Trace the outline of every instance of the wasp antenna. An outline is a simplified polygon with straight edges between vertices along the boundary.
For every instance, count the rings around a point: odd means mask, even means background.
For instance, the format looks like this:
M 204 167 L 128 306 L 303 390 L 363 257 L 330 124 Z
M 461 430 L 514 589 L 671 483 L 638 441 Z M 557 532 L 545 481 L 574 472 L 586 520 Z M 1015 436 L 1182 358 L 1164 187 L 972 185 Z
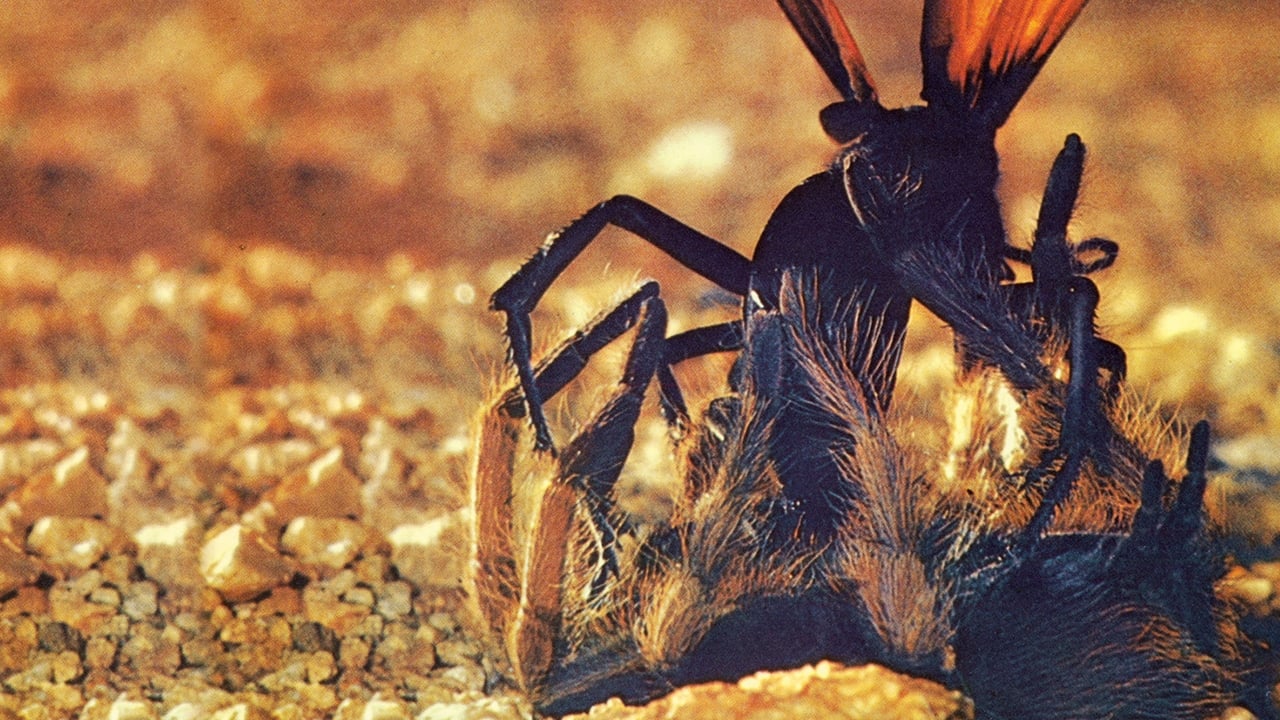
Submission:
M 791 23 L 827 76 L 845 100 L 858 104 L 877 101 L 876 90 L 858 46 L 833 0 L 779 0 L 779 4 Z
M 923 98 L 930 104 L 942 104 L 992 130 L 1000 127 L 1088 0 L 925 0 L 921 50 L 924 72 Z

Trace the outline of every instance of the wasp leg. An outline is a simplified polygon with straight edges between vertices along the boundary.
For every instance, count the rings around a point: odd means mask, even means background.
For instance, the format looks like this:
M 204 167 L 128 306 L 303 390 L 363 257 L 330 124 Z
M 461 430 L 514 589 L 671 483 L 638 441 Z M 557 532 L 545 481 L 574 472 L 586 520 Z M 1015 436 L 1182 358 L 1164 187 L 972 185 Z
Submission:
M 530 314 L 550 285 L 608 224 L 623 228 L 647 241 L 686 267 L 731 292 L 742 295 L 747 291 L 750 263 L 745 257 L 710 237 L 702 234 L 650 205 L 630 196 L 616 196 L 593 208 L 557 233 L 552 234 L 544 244 L 491 298 L 491 308 L 507 315 L 506 333 L 510 344 L 510 359 L 517 369 L 530 419 L 535 429 L 537 448 L 551 451 L 553 444 L 541 405 L 543 397 L 537 388 L 531 363 L 531 330 Z
M 532 371 L 532 385 L 541 400 L 552 397 L 577 376 L 594 354 L 636 325 L 645 303 L 658 297 L 660 289 L 658 283 L 651 281 L 643 284 L 637 291 L 610 310 L 602 313 L 551 351 Z M 501 397 L 500 404 L 504 413 L 513 418 L 524 418 L 528 406 L 525 399 L 526 384 L 522 380 L 510 388 Z
M 1069 347 L 1070 371 L 1058 448 L 1052 456 L 1064 458 L 1063 464 L 1049 485 L 1039 506 L 1024 530 L 1018 544 L 1024 552 L 1030 552 L 1044 535 L 1057 509 L 1066 499 L 1079 476 L 1084 459 L 1091 455 L 1097 463 L 1104 453 L 1094 453 L 1094 447 L 1103 448 L 1111 426 L 1102 411 L 1100 388 L 1098 384 L 1099 356 L 1097 339 L 1094 334 L 1093 318 L 1099 298 L 1097 288 L 1088 278 L 1076 277 L 1069 282 L 1068 289 L 1070 343 Z
M 667 338 L 663 360 L 656 370 L 659 385 L 662 410 L 667 422 L 681 431 L 688 426 L 689 418 L 687 406 L 671 368 L 679 362 L 709 354 L 739 350 L 743 345 L 743 327 L 741 321 L 731 321 L 684 331 Z
M 646 388 L 663 356 L 666 314 L 660 299 L 650 298 L 642 304 L 637 322 L 637 331 L 619 387 L 603 408 L 565 448 L 559 459 L 555 478 L 542 496 L 525 560 L 517 614 L 508 638 L 508 654 L 513 658 L 525 687 L 537 687 L 551 665 L 561 617 L 561 603 L 575 509 L 581 501 L 589 514 L 598 549 L 598 569 L 590 584 L 592 595 L 600 593 L 609 576 L 618 572 L 615 542 L 618 534 L 611 519 L 613 512 L 613 488 L 634 440 L 634 429 Z

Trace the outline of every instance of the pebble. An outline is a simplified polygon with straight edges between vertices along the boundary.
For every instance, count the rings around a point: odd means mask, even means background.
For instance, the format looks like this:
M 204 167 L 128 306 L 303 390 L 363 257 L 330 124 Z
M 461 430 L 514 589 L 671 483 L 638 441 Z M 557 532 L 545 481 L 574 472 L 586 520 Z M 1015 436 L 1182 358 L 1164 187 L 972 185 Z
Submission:
M 106 720 L 154 720 L 157 716 L 155 711 L 150 702 L 131 699 L 124 694 L 120 694 L 110 705 Z
M 403 703 L 385 700 L 376 696 L 366 703 L 363 711 L 360 716 L 360 720 L 410 720 L 410 715 Z
M 268 491 L 258 505 L 245 514 L 244 522 L 258 527 L 281 528 L 296 518 L 306 516 L 329 518 L 340 518 L 359 514 L 361 485 L 359 479 L 344 465 L 342 448 L 336 447 L 322 453 L 301 470 L 291 473 Z
M 92 637 L 86 642 L 85 651 L 85 662 L 89 668 L 101 670 L 110 668 L 116 657 L 117 647 L 115 643 L 105 637 Z
M 84 673 L 80 657 L 76 651 L 68 650 L 57 654 L 52 663 L 53 682 L 60 684 L 66 684 L 80 677 Z
M 122 607 L 123 613 L 133 620 L 140 620 L 156 614 L 158 610 L 158 586 L 153 582 L 149 581 L 131 582 L 126 588 Z
M 448 639 L 435 643 L 435 651 L 440 664 L 448 666 L 461 666 L 474 664 L 481 657 L 482 650 L 478 644 L 469 640 Z
M 328 681 L 337 674 L 337 666 L 333 655 L 329 652 L 313 652 L 306 658 L 306 679 L 308 683 L 317 684 Z
M 205 543 L 200 552 L 200 572 L 209 586 L 217 590 L 230 602 L 248 600 L 273 588 L 287 583 L 294 573 L 294 565 L 274 550 L 261 535 L 240 524 L 235 524 L 218 533 Z
M 0 535 L 0 595 L 7 594 L 22 587 L 34 582 L 41 574 L 40 564 L 26 554 L 8 535 Z
M 100 520 L 90 518 L 59 516 L 44 516 L 34 522 L 27 537 L 27 547 L 52 564 L 62 567 L 79 570 L 87 570 L 109 553 L 120 553 L 128 542 L 124 534 L 112 526 Z
M 959 720 L 973 717 L 973 706 L 958 692 L 949 690 L 933 682 L 898 674 L 876 665 L 869 665 L 847 668 L 826 661 L 789 671 L 760 672 L 733 683 L 715 682 L 679 688 L 671 694 L 644 706 L 628 707 L 615 699 L 595 708 L 588 714 L 567 716 L 576 720 L 653 720 L 677 716 L 684 720 L 721 720 L 726 717 L 742 720 L 804 720 L 822 717 L 838 717 L 848 720 L 860 720 L 945 718 Z
M 387 534 L 387 539 L 391 547 L 391 561 L 403 578 L 419 587 L 440 590 L 455 590 L 462 587 L 465 579 L 465 562 L 470 522 L 470 510 L 460 509 L 420 523 L 400 525 Z
M 375 609 L 377 613 L 387 620 L 395 620 L 408 615 L 412 612 L 412 588 L 408 583 L 401 581 L 393 581 L 381 585 L 376 588 L 376 596 Z
M 371 651 L 371 644 L 364 639 L 353 637 L 347 637 L 342 639 L 339 650 L 339 665 L 345 669 L 362 669 L 367 667 Z
M 370 533 L 363 526 L 349 519 L 307 516 L 292 519 L 288 524 L 281 539 L 281 547 L 305 564 L 331 569 L 340 569 L 354 561 Z
M 440 702 L 429 706 L 417 715 L 413 720 L 525 720 L 532 716 L 532 711 L 527 702 L 507 697 L 493 697 L 491 698 L 480 698 L 469 703 L 459 702 Z
M 199 564 L 199 521 L 192 515 L 185 515 L 165 522 L 145 525 L 134 533 L 133 539 L 137 546 L 137 561 L 149 578 L 171 590 L 192 590 L 203 585 L 202 575 L 190 571 Z
M 77 653 L 84 648 L 84 639 L 75 629 L 61 622 L 51 622 L 43 625 L 39 628 L 37 637 L 40 648 L 46 652 L 59 653 L 66 651 Z
M 107 516 L 107 481 L 90 465 L 90 455 L 87 447 L 81 446 L 68 453 L 51 467 L 32 476 L 10 499 L 19 511 L 14 520 L 17 527 L 27 528 L 44 515 L 87 518 Z

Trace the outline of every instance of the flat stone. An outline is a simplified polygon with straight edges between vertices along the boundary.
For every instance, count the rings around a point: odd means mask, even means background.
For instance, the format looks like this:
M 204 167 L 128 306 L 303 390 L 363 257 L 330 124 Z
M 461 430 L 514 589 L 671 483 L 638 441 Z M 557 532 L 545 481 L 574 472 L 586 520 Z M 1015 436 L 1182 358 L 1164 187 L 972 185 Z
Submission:
M 811 718 L 829 718 L 843 720 L 961 720 L 973 717 L 973 705 L 960 694 L 928 681 L 898 674 L 876 665 L 848 668 L 826 661 L 789 671 L 762 672 L 743 678 L 736 683 L 717 682 L 679 688 L 671 694 L 640 707 L 629 707 L 614 699 L 592 709 L 590 713 L 568 716 L 574 720 L 655 720 L 672 717 L 691 720 L 722 720 L 728 716 L 737 720 L 807 720 Z

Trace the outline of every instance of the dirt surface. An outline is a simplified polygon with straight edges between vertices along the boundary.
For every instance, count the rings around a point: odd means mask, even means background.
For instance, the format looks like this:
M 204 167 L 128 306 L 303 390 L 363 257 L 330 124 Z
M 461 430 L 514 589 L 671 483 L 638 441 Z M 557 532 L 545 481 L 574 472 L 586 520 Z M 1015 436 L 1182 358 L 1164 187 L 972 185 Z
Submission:
M 831 156 L 815 114 L 836 96 L 772 2 L 369 2 L 320 8 L 305 3 L 15 0 L 0 10 L 0 498 L 0 717 L 201 717 L 243 705 L 251 717 L 358 717 L 488 701 L 516 716 L 526 708 L 511 692 L 483 700 L 496 672 L 459 604 L 461 482 L 471 418 L 503 370 L 499 324 L 484 301 L 548 233 L 615 192 L 637 195 L 747 254 L 778 199 Z M 1257 615 L 1272 613 L 1280 515 L 1280 345 L 1280 129 L 1280 20 L 1269 2 L 1093 2 L 1000 134 L 1006 222 L 1015 241 L 1028 242 L 1046 170 L 1068 131 L 1080 133 L 1091 150 L 1075 233 L 1111 237 L 1123 248 L 1116 266 L 1099 275 L 1104 333 L 1128 349 L 1132 380 L 1184 418 L 1213 421 L 1220 488 Z M 549 295 L 534 321 L 544 347 L 646 275 L 660 279 L 677 328 L 732 314 L 706 284 L 626 233 L 608 230 Z M 842 2 L 886 103 L 914 103 L 918 87 L 915 3 Z M 925 368 L 950 342 L 936 319 L 915 314 L 905 368 Z M 694 387 L 712 392 L 723 376 L 715 364 L 686 371 Z M 615 376 L 607 357 L 581 381 L 582 395 Z M 633 457 L 632 478 L 645 480 L 648 457 Z M 571 397 L 556 417 L 571 425 L 578 405 Z M 927 395 L 931 378 L 905 378 Z

